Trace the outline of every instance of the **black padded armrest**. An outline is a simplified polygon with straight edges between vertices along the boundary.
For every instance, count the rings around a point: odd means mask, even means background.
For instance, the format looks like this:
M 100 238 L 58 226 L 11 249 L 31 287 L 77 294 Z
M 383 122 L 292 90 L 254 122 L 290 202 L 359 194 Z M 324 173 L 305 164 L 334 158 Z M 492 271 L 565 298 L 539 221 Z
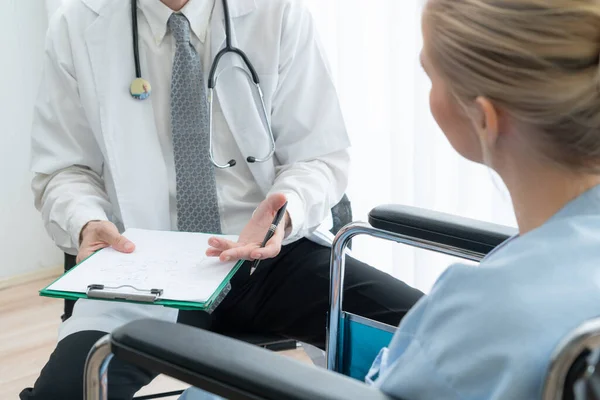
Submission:
M 352 379 L 263 349 L 234 339 L 184 325 L 155 320 L 138 320 L 130 323 L 114 331 L 111 337 L 112 351 L 118 358 L 153 371 L 164 374 L 231 400 L 244 399 L 299 400 L 350 400 L 354 399 L 393 400 L 374 388 Z
M 504 241 L 517 233 L 516 229 L 509 227 L 424 209 L 400 205 L 383 205 L 375 208 L 369 213 L 369 223 L 375 228 L 407 236 L 478 253 L 485 255 Z

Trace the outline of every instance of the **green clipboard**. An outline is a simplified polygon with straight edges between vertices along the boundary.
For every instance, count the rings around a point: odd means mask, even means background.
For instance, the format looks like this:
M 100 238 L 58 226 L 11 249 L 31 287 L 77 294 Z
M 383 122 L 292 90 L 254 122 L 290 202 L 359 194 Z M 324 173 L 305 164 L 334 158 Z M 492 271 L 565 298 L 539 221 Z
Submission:
M 231 288 L 230 281 L 235 274 L 243 264 L 244 260 L 238 261 L 218 287 L 206 301 L 180 301 L 161 298 L 163 291 L 161 288 L 138 288 L 128 285 L 123 285 L 116 287 L 111 287 L 92 283 L 88 285 L 86 291 L 62 291 L 49 289 L 58 281 L 75 270 L 91 257 L 99 253 L 96 252 L 65 273 L 39 292 L 40 296 L 70 300 L 87 299 L 133 303 L 142 304 L 151 304 L 185 310 L 200 310 L 211 312 L 217 307 L 226 296 Z

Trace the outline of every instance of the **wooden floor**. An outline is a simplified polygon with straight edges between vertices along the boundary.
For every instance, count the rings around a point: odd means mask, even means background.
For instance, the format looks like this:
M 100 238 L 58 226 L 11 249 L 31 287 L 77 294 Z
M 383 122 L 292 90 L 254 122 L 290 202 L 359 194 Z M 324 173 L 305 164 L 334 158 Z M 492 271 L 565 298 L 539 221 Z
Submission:
M 62 300 L 40 297 L 37 292 L 55 279 L 49 279 L 30 283 L 6 289 L 0 291 L 0 399 L 5 400 L 18 399 L 18 394 L 23 388 L 33 385 L 41 369 L 47 361 L 56 343 L 58 328 L 63 305 Z M 141 390 L 138 394 L 146 394 L 171 391 L 186 388 L 185 384 L 161 375 L 148 386 Z M 281 353 L 310 363 L 308 356 L 301 349 Z

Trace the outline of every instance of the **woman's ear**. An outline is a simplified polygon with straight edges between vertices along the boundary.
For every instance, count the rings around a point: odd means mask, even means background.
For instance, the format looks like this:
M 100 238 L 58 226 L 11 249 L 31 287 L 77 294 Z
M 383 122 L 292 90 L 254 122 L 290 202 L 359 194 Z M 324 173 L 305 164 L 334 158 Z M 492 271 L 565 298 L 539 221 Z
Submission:
M 494 148 L 499 136 L 499 118 L 498 111 L 494 105 L 489 99 L 480 96 L 475 99 L 475 111 L 472 117 L 473 122 L 482 145 L 489 150 Z

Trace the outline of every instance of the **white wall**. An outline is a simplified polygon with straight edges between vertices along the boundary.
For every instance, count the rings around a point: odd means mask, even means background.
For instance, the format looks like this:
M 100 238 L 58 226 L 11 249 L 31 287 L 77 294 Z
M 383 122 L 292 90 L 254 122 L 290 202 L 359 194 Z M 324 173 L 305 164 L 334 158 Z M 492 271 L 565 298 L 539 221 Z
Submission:
M 34 101 L 39 83 L 45 36 L 47 25 L 47 12 L 43 0 L 0 0 L 0 279 L 23 274 L 36 270 L 55 267 L 61 264 L 61 254 L 51 241 L 43 228 L 40 215 L 34 207 L 30 186 L 31 176 L 29 172 L 29 137 Z

